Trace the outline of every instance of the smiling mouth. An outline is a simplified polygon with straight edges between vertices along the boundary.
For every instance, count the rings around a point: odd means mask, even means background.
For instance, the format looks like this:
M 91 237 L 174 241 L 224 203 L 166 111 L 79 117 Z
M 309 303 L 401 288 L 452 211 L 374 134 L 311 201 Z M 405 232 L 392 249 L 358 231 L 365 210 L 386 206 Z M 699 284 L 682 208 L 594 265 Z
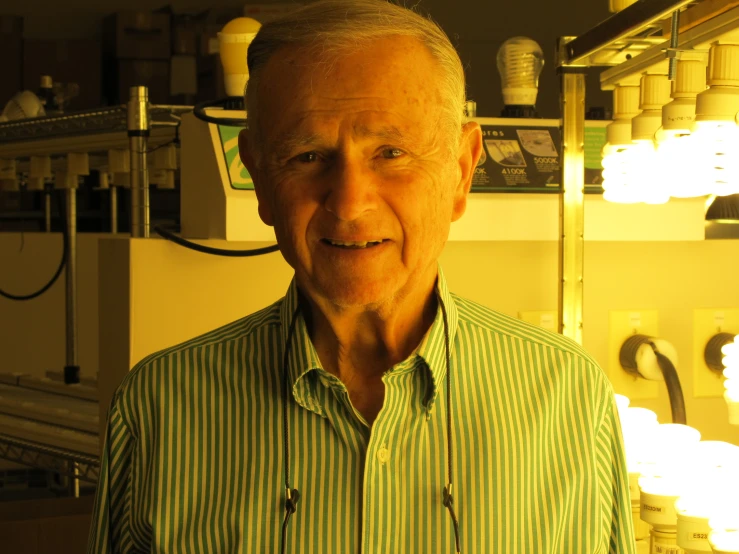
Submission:
M 322 239 L 322 242 L 331 246 L 348 249 L 362 249 L 371 248 L 379 245 L 386 241 L 387 239 L 378 240 L 374 241 L 341 241 L 329 239 Z

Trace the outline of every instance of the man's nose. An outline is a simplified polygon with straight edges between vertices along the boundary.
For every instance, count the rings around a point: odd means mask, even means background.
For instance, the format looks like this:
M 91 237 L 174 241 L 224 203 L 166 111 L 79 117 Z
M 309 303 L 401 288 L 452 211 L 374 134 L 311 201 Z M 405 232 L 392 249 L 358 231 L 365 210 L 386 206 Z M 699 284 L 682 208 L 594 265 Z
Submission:
M 341 221 L 352 221 L 358 219 L 368 212 L 374 210 L 376 206 L 376 177 L 368 166 L 360 160 L 342 157 L 336 161 L 330 173 L 330 180 L 325 202 L 325 208 Z

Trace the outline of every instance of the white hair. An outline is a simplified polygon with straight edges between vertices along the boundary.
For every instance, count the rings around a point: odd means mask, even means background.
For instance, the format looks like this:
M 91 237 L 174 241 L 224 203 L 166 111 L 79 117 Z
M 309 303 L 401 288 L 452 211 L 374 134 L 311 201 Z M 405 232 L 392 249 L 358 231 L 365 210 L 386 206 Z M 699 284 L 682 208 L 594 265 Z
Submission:
M 466 95 L 464 70 L 458 54 L 445 33 L 437 24 L 413 11 L 384 0 L 317 0 L 261 27 L 248 49 L 247 59 L 249 78 L 245 93 L 248 129 L 252 138 L 250 142 L 258 148 L 258 92 L 261 75 L 270 58 L 283 47 L 292 46 L 318 49 L 322 61 L 329 61 L 343 53 L 355 51 L 374 40 L 395 36 L 412 37 L 424 44 L 439 67 L 439 83 L 443 101 L 444 122 L 450 127 L 448 143 L 455 149 L 459 144 L 464 116 Z

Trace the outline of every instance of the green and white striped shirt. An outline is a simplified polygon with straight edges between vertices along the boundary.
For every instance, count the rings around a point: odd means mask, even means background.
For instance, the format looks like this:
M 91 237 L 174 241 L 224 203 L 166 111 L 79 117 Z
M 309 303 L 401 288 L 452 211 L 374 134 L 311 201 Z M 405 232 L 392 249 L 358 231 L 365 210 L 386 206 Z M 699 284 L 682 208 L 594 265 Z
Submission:
M 266 309 L 190 341 L 145 358 L 125 379 L 113 398 L 88 553 L 279 553 L 285 500 L 282 413 L 282 361 L 289 325 L 299 299 L 295 280 L 284 298 Z M 634 553 L 628 483 L 617 413 L 610 383 L 594 361 L 574 342 L 450 294 L 440 270 L 437 287 L 447 309 L 451 346 L 451 401 L 455 507 L 460 526 L 461 551 L 465 554 L 512 553 Z M 302 316 L 298 316 L 289 360 L 290 483 L 302 496 L 287 530 L 287 553 L 441 554 L 454 552 L 453 524 L 441 498 L 447 479 L 444 323 L 439 308 L 434 322 L 414 354 L 384 373 L 385 403 L 371 428 L 352 406 L 345 386 L 322 368 Z

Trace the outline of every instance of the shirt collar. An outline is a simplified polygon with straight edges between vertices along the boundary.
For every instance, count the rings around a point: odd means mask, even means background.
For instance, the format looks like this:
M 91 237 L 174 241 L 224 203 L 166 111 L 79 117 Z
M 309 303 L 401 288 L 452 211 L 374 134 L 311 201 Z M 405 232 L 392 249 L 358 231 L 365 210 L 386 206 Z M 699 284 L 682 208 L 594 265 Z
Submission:
M 289 330 L 294 316 L 296 325 L 292 334 L 288 363 L 288 378 L 292 386 L 292 393 L 297 403 L 307 409 L 325 417 L 326 414 L 312 390 L 308 377 L 313 370 L 324 370 L 309 335 L 303 314 L 297 310 L 300 302 L 300 293 L 294 277 L 280 308 L 281 332 L 283 358 L 289 335 Z M 425 407 L 430 412 L 439 393 L 443 388 L 447 371 L 444 318 L 441 305 L 437 305 L 437 311 L 434 321 L 411 358 L 418 356 L 423 359 L 431 375 L 431 389 L 426 397 L 428 401 Z M 454 351 L 453 345 L 458 325 L 458 311 L 448 288 L 442 269 L 438 266 L 436 290 L 446 310 L 451 356 Z M 280 379 L 284 367 L 280 367 Z
M 431 412 L 439 392 L 443 390 L 447 369 L 444 316 L 441 305 L 438 305 L 435 318 L 431 326 L 419 345 L 416 352 L 425 362 L 431 372 L 431 389 L 426 406 L 427 411 Z M 449 291 L 441 266 L 439 264 L 436 288 L 437 293 L 444 305 L 446 311 L 449 339 L 450 357 L 453 358 L 454 348 L 454 341 L 458 325 L 458 311 L 452 296 Z
M 283 345 L 280 372 L 280 379 L 283 379 L 284 365 L 284 354 L 290 339 L 288 363 L 288 382 L 292 384 L 292 394 L 298 404 L 307 409 L 325 417 L 325 412 L 315 395 L 309 383 L 308 375 L 314 370 L 323 370 L 319 357 L 310 338 L 302 311 L 297 310 L 300 304 L 300 295 L 296 280 L 294 276 L 280 308 L 281 333 L 282 345 Z M 295 317 L 295 327 L 290 338 L 290 327 L 293 321 Z

